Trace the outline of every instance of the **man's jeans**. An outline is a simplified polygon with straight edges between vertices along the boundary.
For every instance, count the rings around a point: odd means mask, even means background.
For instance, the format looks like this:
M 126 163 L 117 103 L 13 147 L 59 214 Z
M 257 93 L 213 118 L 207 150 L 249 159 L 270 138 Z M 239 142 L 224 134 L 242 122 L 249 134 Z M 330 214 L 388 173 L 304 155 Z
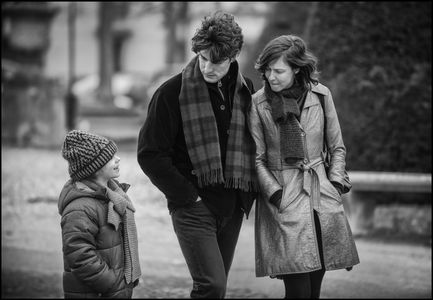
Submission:
M 227 278 L 231 265 L 243 218 L 243 213 L 241 209 L 237 207 L 231 218 L 226 218 L 218 217 L 211 212 L 201 200 L 189 206 L 177 209 L 172 215 L 172 219 L 175 232 L 178 238 L 182 252 L 184 256 L 193 280 L 193 288 L 191 292 L 191 298 L 224 298 L 226 290 Z

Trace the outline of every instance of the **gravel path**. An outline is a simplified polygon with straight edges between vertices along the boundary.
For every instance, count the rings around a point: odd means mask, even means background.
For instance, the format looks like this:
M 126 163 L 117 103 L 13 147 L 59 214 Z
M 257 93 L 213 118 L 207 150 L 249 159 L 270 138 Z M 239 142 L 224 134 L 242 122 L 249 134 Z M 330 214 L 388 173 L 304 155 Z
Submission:
M 61 284 L 62 261 L 60 227 L 60 217 L 57 212 L 57 195 L 67 178 L 66 165 L 57 150 L 14 149 L 2 148 L 2 298 L 63 298 Z M 356 242 L 358 249 L 361 263 L 350 272 L 343 270 L 327 272 L 322 287 L 322 298 L 431 298 L 431 240 L 427 244 L 357 238 Z M 143 274 L 141 283 L 134 291 L 134 298 L 187 298 L 192 284 L 166 208 L 166 201 L 139 169 L 133 152 L 120 152 L 122 181 L 132 184 L 129 194 L 136 205 L 137 211 L 136 218 L 139 236 L 140 257 Z M 277 279 L 263 278 L 256 278 L 254 272 L 254 210 L 248 220 L 244 221 L 228 282 L 227 298 L 283 298 L 283 283 Z

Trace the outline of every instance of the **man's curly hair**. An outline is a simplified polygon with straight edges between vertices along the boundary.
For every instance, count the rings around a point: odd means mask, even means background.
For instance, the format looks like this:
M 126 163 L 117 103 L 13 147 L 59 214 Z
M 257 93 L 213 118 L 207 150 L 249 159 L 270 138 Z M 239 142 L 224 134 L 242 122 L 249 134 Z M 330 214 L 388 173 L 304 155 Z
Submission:
M 212 63 L 218 63 L 226 59 L 233 58 L 240 52 L 243 44 L 243 36 L 242 31 L 238 24 L 234 20 L 234 16 L 228 13 L 218 11 L 212 15 L 206 16 L 203 20 L 200 28 L 196 32 L 192 40 L 192 51 L 197 53 L 203 50 L 210 50 L 210 59 Z

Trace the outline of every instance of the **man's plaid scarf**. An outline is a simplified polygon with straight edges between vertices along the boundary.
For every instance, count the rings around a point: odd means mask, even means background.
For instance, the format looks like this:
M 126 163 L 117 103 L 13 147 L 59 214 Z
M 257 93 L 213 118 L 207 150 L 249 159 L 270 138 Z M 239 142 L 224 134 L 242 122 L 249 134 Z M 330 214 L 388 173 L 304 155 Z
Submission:
M 197 176 L 199 187 L 223 182 L 226 188 L 236 188 L 246 191 L 257 191 L 257 182 L 255 170 L 255 144 L 248 130 L 246 122 L 246 112 L 249 104 L 239 93 L 245 81 L 239 71 L 233 101 L 233 107 L 226 155 L 225 174 L 223 172 L 216 120 L 213 111 L 207 86 L 200 70 L 198 56 L 195 56 L 182 72 L 182 84 L 179 97 L 180 107 L 186 143 L 189 155 Z

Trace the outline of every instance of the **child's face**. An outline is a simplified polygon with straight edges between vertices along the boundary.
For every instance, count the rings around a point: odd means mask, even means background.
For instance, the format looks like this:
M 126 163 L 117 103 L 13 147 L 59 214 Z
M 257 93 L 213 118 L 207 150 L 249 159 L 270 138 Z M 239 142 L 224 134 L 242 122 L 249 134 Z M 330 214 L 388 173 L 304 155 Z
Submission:
M 95 173 L 96 177 L 97 177 L 108 180 L 111 179 L 116 178 L 120 176 L 120 159 L 118 156 L 114 155 L 112 159 L 105 165 L 99 170 Z

